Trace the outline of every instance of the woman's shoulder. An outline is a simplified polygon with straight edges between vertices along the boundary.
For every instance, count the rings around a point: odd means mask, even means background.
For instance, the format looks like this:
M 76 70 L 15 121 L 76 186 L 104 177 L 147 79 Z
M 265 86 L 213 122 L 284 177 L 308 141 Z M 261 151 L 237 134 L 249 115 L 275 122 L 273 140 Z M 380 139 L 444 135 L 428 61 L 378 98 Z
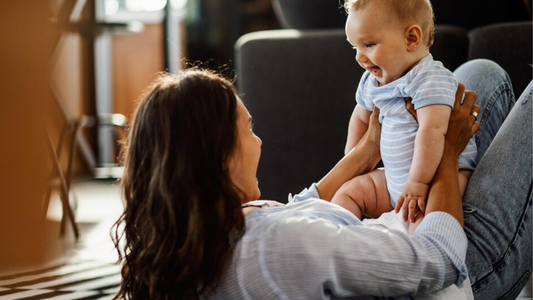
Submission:
M 335 227 L 353 225 L 362 225 L 361 221 L 344 208 L 321 199 L 311 198 L 306 200 L 281 207 L 264 207 L 254 211 L 246 217 L 247 227 L 247 231 L 245 235 L 248 238 L 262 237 L 263 238 L 268 236 L 272 233 L 277 233 L 281 231 L 289 237 L 292 233 L 297 233 L 303 230 L 307 231 L 311 223 L 315 224 L 318 223 L 331 227 Z

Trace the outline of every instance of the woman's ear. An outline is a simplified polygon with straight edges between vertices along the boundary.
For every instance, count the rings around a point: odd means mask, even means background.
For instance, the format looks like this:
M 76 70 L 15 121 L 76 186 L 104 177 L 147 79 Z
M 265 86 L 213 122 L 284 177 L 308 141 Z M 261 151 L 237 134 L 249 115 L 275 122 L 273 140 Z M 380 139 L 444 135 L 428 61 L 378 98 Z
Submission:
M 422 40 L 422 31 L 419 25 L 410 25 L 406 28 L 405 32 L 406 42 L 406 46 L 408 51 L 411 52 L 417 49 L 420 44 Z

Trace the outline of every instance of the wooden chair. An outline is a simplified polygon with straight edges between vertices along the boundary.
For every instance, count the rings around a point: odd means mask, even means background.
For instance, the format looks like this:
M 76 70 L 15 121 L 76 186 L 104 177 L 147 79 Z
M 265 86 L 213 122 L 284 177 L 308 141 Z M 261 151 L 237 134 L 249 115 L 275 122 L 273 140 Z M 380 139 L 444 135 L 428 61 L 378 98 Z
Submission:
M 71 190 L 72 168 L 77 146 L 77 136 L 81 128 L 92 125 L 92 118 L 84 116 L 77 120 L 67 122 L 62 131 L 55 148 L 51 138 L 48 134 L 48 146 L 52 164 L 52 174 L 49 186 L 46 193 L 43 206 L 44 215 L 46 216 L 53 190 L 58 189 L 60 199 L 62 204 L 63 212 L 60 227 L 60 235 L 64 236 L 67 221 L 71 224 L 76 240 L 79 238 L 79 229 L 75 219 L 75 212 L 77 204 L 77 199 L 75 193 Z M 66 139 L 69 143 L 66 172 L 61 164 L 61 153 Z

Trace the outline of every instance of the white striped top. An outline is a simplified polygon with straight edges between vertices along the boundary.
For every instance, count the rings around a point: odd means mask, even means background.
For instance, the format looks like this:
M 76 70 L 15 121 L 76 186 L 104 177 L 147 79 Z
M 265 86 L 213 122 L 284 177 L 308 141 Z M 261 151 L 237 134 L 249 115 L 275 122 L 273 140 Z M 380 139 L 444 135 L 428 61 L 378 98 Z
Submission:
M 433 60 L 432 55 L 429 54 L 404 76 L 386 85 L 379 87 L 376 80 L 369 72 L 365 72 L 360 81 L 356 96 L 357 104 L 368 110 L 373 110 L 375 104 L 380 110 L 380 115 L 379 119 L 382 125 L 381 140 L 381 154 L 386 176 L 388 189 L 391 199 L 391 203 L 394 208 L 398 198 L 402 193 L 404 184 L 407 182 L 413 157 L 416 134 L 419 126 L 417 122 L 405 107 L 405 97 L 411 97 L 415 110 L 426 106 L 438 104 L 453 107 L 458 83 L 451 72 L 443 66 L 441 62 Z M 477 149 L 473 136 L 459 158 L 460 168 L 472 170 L 476 167 Z
M 338 205 L 319 199 L 317 189 L 313 185 L 294 198 L 295 203 L 284 207 L 272 207 L 257 209 L 246 216 L 246 233 L 237 245 L 231 262 L 216 292 L 208 299 L 246 299 L 250 300 L 273 299 L 411 299 L 413 295 L 432 294 L 454 283 L 459 287 L 468 283 L 465 262 L 467 243 L 466 235 L 457 221 L 447 213 L 437 212 L 428 214 L 411 237 L 403 231 L 375 229 L 364 225 L 352 214 Z M 452 299 L 465 299 L 457 297 Z

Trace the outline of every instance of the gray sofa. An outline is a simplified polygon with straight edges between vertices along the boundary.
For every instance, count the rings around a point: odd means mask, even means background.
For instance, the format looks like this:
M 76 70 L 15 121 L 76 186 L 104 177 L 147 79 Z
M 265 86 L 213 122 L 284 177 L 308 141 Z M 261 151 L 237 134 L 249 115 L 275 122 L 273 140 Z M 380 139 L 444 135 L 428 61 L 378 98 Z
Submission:
M 288 193 L 296 193 L 311 183 L 319 180 L 343 155 L 349 118 L 355 105 L 354 94 L 363 71 L 354 60 L 355 53 L 346 40 L 343 29 L 304 31 L 285 29 L 250 33 L 240 38 L 235 45 L 237 76 L 237 87 L 243 100 L 254 118 L 255 132 L 263 140 L 262 153 L 258 174 L 263 199 L 274 199 L 282 202 L 286 201 Z M 476 28 L 469 31 L 461 27 L 438 25 L 434 44 L 431 49 L 434 58 L 443 62 L 446 67 L 453 70 L 466 61 L 477 58 L 488 58 L 500 64 L 509 74 L 517 97 L 532 79 L 532 21 L 503 23 Z

